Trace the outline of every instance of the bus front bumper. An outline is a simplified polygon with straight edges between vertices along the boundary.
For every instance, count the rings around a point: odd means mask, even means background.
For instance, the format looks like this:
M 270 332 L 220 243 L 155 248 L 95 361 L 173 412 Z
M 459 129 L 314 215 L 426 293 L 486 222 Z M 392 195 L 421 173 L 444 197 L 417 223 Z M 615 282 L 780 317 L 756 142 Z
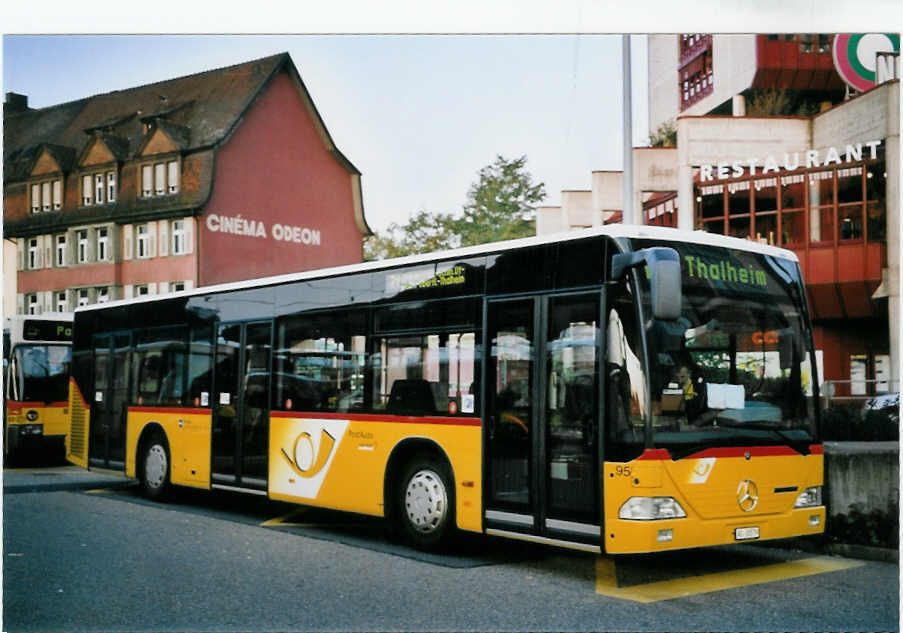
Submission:
M 731 517 L 723 519 L 704 519 L 685 518 L 649 521 L 615 519 L 606 526 L 605 541 L 605 552 L 615 554 L 641 553 L 730 544 L 751 543 L 761 541 L 822 534 L 824 530 L 826 511 L 824 506 L 795 509 L 785 514 L 742 517 Z

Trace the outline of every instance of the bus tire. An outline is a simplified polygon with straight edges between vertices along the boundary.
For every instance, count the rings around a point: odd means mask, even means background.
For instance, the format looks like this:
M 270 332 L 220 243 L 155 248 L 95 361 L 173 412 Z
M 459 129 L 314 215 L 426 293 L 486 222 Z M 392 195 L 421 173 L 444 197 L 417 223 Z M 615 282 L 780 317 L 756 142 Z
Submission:
M 455 506 L 453 478 L 445 461 L 427 455 L 417 455 L 408 463 L 401 478 L 398 493 L 397 517 L 402 531 L 415 546 L 421 549 L 430 550 L 440 549 L 447 545 L 454 531 L 455 522 L 454 511 Z
M 139 479 L 146 496 L 153 500 L 163 500 L 167 496 L 170 486 L 170 455 L 166 439 L 158 432 L 153 434 L 143 443 L 142 448 L 139 472 Z

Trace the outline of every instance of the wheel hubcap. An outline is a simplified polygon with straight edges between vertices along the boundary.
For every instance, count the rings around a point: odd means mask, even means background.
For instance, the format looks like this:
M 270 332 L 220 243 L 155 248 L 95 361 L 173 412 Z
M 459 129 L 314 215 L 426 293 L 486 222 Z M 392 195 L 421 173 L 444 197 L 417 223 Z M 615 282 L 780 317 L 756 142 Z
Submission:
M 163 483 L 165 479 L 167 468 L 167 462 L 165 450 L 159 444 L 155 444 L 150 447 L 147 453 L 145 461 L 145 474 L 147 482 L 152 488 L 159 488 Z
M 411 525 L 420 532 L 427 533 L 434 531 L 442 522 L 447 512 L 447 492 L 443 483 L 438 474 L 430 470 L 423 470 L 417 472 L 408 483 L 405 496 L 406 514 Z

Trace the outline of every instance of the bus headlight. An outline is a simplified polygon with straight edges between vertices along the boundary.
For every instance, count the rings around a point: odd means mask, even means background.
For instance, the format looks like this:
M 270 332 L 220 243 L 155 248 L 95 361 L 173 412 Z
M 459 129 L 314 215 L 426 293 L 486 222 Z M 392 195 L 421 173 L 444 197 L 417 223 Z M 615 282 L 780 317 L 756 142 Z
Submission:
M 619 508 L 619 518 L 630 520 L 657 520 L 679 518 L 686 518 L 686 513 L 679 503 L 672 497 L 631 497 Z
M 823 505 L 822 500 L 822 486 L 817 486 L 808 488 L 799 495 L 794 505 L 794 508 L 802 508 L 819 506 Z

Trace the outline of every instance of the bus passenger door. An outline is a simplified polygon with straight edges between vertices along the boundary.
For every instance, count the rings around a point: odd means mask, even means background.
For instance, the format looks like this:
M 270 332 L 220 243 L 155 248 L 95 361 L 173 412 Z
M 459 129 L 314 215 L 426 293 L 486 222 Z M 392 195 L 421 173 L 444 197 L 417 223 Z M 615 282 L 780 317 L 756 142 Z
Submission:
M 544 523 L 546 536 L 556 539 L 601 544 L 599 458 L 600 386 L 599 363 L 601 335 L 600 330 L 600 293 L 548 296 L 544 309 L 544 369 L 545 483 Z
M 245 490 L 266 491 L 269 435 L 269 378 L 271 366 L 271 347 L 272 327 L 270 322 L 221 324 L 218 333 L 213 401 L 212 458 L 212 482 L 214 487 L 240 488 Z
M 484 440 L 486 525 L 489 532 L 530 534 L 538 540 L 576 543 L 593 548 L 601 546 L 599 423 L 600 304 L 600 292 L 488 301 L 487 307 L 486 420 Z
M 125 447 L 130 366 L 131 340 L 129 333 L 94 337 L 94 385 L 89 442 L 89 466 L 119 470 L 125 470 Z

